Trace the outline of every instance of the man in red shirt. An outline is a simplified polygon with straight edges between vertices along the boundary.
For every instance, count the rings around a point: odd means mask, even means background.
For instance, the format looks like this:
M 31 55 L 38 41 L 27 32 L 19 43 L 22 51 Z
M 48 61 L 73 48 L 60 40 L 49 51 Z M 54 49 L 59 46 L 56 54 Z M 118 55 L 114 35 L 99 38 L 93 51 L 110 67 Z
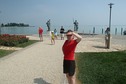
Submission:
M 75 58 L 74 54 L 77 44 L 81 41 L 82 37 L 78 34 L 73 32 L 72 30 L 68 30 L 66 34 L 67 38 L 67 39 L 64 44 L 62 48 L 63 54 L 64 54 L 63 69 L 63 73 L 65 73 L 68 80 L 69 84 L 75 84 L 75 79 L 74 75 L 75 71 Z M 73 38 L 76 37 L 76 39 Z
M 43 36 L 42 33 L 43 35 L 43 31 L 42 27 L 39 27 L 38 34 L 39 32 L 40 41 L 43 41 Z

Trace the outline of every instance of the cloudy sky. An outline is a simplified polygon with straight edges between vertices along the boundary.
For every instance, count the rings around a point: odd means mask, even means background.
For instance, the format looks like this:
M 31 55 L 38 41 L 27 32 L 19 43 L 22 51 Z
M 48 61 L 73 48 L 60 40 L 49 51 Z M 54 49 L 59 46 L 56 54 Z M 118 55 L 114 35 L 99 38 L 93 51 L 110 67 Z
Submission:
M 73 25 L 73 20 L 77 20 L 79 23 L 79 25 L 108 25 L 109 17 L 109 11 L 110 9 L 108 4 L 110 3 L 114 3 L 113 7 L 112 8 L 112 24 L 115 25 L 125 25 L 126 23 L 126 4 L 126 0 L 0 0 L 0 23 L 8 23 L 10 22 L 25 23 L 36 26 L 41 25 L 41 26 L 45 26 L 47 24 L 45 24 L 48 19 L 51 19 L 51 24 L 54 25 Z

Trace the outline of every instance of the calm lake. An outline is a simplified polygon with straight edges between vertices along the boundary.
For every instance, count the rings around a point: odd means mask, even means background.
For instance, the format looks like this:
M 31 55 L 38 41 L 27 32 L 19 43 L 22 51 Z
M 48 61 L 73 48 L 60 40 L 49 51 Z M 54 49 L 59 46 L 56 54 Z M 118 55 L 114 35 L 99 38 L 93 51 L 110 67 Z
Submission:
M 24 34 L 25 35 L 38 34 L 38 27 L 0 27 L 0 33 L 3 34 Z M 87 25 L 81 26 L 80 24 L 78 31 L 79 33 L 83 33 L 92 34 L 95 27 L 95 34 L 102 34 L 103 33 L 104 34 L 105 29 L 106 31 L 107 25 Z M 126 25 L 115 25 L 111 26 L 111 34 L 115 34 L 116 32 L 117 35 L 121 35 L 121 31 L 122 33 L 125 29 L 126 31 Z M 58 34 L 60 30 L 60 27 L 62 26 L 51 26 L 51 31 L 54 31 L 52 30 L 57 29 Z M 74 26 L 64 26 L 65 31 L 66 31 L 70 28 L 73 28 L 72 31 L 74 28 L 72 27 Z M 47 27 L 45 26 L 43 27 L 44 31 L 44 34 L 48 33 L 47 32 Z

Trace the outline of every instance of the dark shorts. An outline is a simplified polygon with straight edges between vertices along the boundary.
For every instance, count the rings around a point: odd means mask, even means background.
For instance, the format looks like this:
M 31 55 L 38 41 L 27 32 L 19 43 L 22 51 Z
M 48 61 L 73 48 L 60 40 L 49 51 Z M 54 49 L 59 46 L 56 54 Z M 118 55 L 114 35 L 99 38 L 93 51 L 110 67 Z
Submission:
M 42 37 L 42 33 L 41 34 L 40 32 L 39 37 Z
M 75 61 L 76 60 L 64 60 L 63 63 L 63 73 L 66 73 L 64 74 L 68 73 L 70 75 L 68 76 L 73 76 L 75 72 L 75 66 L 76 68 Z

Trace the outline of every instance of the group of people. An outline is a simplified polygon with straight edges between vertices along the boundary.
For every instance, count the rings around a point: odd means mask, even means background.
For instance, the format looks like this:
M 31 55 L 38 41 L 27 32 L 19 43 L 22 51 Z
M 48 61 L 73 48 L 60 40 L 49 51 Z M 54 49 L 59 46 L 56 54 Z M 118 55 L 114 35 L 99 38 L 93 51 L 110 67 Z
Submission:
M 57 30 L 55 28 L 54 31 L 49 31 L 50 33 L 51 39 L 51 43 L 54 44 L 55 44 L 55 39 L 58 39 L 57 35 L 58 36 Z M 39 32 L 40 41 L 43 41 L 43 28 L 41 27 L 39 27 L 38 34 Z M 62 25 L 60 31 L 61 40 L 65 40 L 64 39 L 65 30 Z
M 64 43 L 62 47 L 62 51 L 64 56 L 63 65 L 63 72 L 66 76 L 69 84 L 75 84 L 75 70 L 76 66 L 75 61 L 75 56 L 74 54 L 77 44 L 81 41 L 82 37 L 78 34 L 72 31 L 73 30 L 68 30 L 66 33 L 62 25 L 60 30 L 61 40 L 64 40 L 64 34 L 67 34 L 66 35 L 67 39 Z M 54 44 L 55 44 L 55 39 L 57 39 L 57 31 L 56 29 L 53 31 L 51 31 L 51 43 Z M 108 37 L 110 34 L 110 28 L 107 28 L 105 32 L 105 44 L 107 48 L 108 46 L 108 39 L 109 41 Z M 40 26 L 39 28 L 39 32 L 38 30 L 39 33 L 40 41 L 43 41 L 43 35 L 42 37 L 43 30 Z
M 75 84 L 75 70 L 76 66 L 75 62 L 75 58 L 74 54 L 77 44 L 81 41 L 82 37 L 78 34 L 72 31 L 73 30 L 68 30 L 66 33 L 67 40 L 65 41 L 62 47 L 62 51 L 64 55 L 63 66 L 63 72 L 66 76 L 69 84 Z M 55 28 L 54 33 L 52 30 L 51 33 L 51 43 L 54 43 L 55 45 L 55 35 L 57 35 L 57 31 Z M 43 35 L 42 37 L 43 31 L 43 30 L 40 26 L 38 31 L 39 33 L 40 41 L 43 41 Z M 62 25 L 60 31 L 61 36 L 61 40 L 64 40 L 64 36 L 65 32 L 63 31 L 65 31 Z M 75 37 L 77 38 L 74 38 Z

